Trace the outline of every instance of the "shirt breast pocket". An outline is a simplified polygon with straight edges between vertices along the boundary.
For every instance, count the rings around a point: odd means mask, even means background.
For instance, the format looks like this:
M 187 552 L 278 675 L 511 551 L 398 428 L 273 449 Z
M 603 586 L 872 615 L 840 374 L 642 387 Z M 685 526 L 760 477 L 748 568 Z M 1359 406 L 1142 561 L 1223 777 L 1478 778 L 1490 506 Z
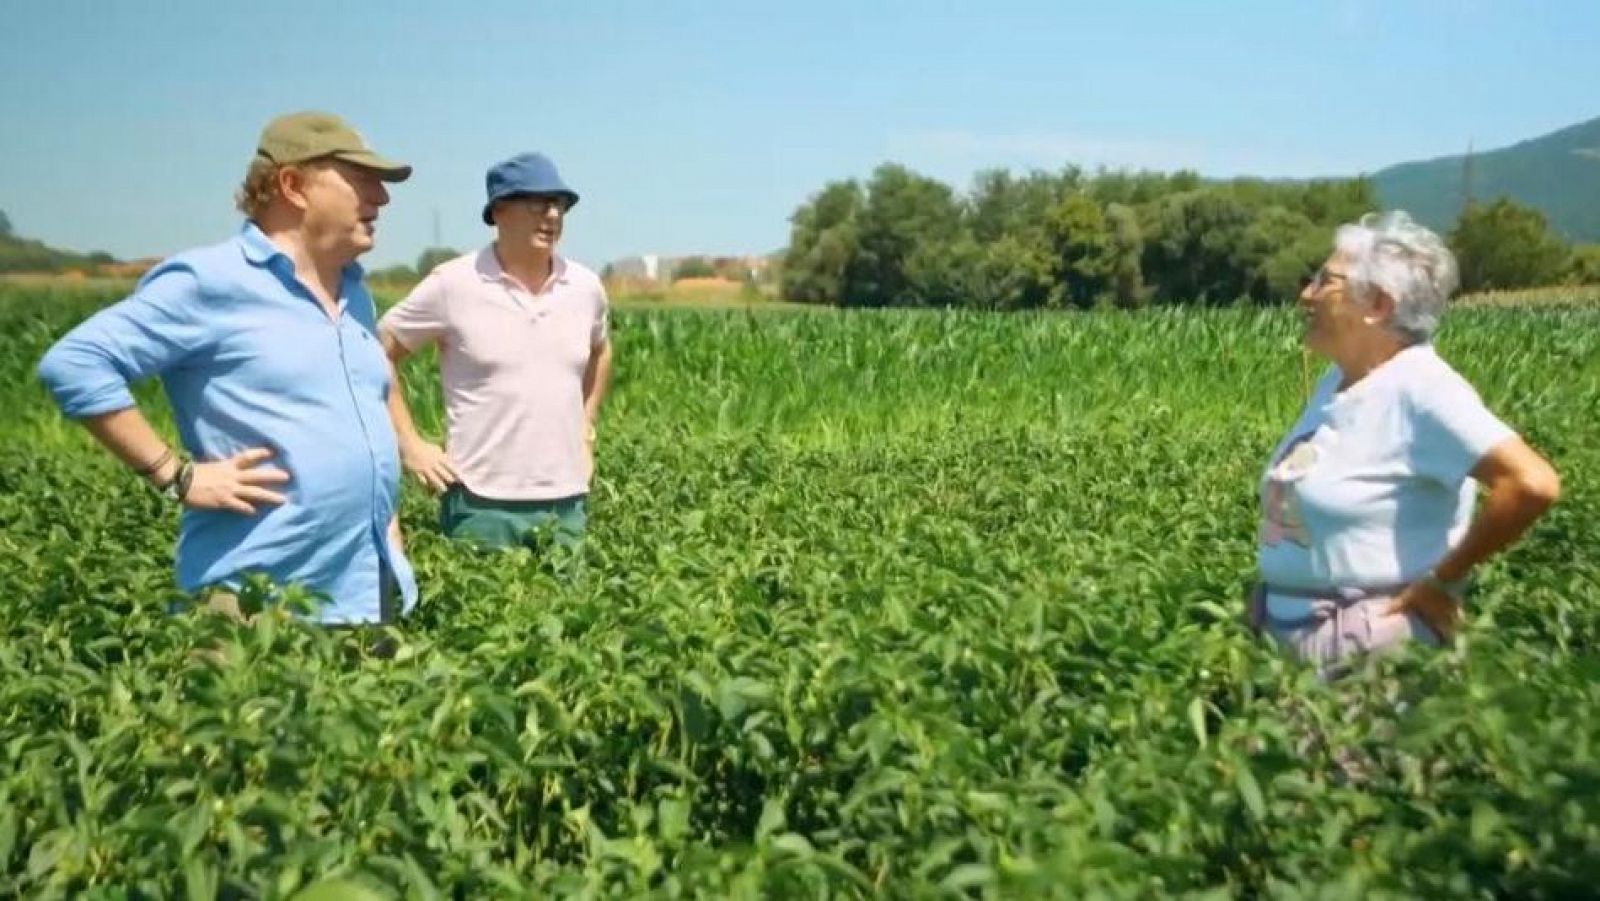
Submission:
M 387 360 L 378 342 L 369 331 L 358 324 L 350 324 L 341 331 L 347 367 L 352 381 L 361 400 L 385 401 L 390 384 Z

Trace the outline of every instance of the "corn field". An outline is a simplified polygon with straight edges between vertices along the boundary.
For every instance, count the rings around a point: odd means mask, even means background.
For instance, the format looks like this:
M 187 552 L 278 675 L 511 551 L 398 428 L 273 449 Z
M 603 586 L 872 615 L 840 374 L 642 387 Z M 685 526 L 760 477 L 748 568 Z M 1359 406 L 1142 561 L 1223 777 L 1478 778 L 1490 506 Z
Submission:
M 1330 687 L 1252 638 L 1239 623 L 1240 597 L 1252 576 L 1258 473 L 1319 369 L 1303 357 L 1290 312 L 1236 310 L 1020 316 L 900 312 L 621 312 L 613 318 L 617 379 L 601 423 L 589 535 L 577 561 L 465 551 L 438 536 L 434 503 L 415 482 L 404 486 L 402 524 L 424 597 L 390 660 L 366 655 L 356 639 L 269 615 L 245 627 L 198 611 L 170 613 L 176 511 L 57 414 L 33 371 L 46 346 L 114 293 L 0 285 L 0 841 L 0 895 L 55 898 L 980 897 L 1568 898 L 1600 885 L 1600 309 L 1460 309 L 1445 321 L 1439 348 L 1563 475 L 1565 496 L 1527 539 L 1479 573 L 1463 642 L 1447 652 L 1398 654 Z M 425 358 L 404 371 L 422 429 L 439 436 L 439 392 Z M 137 392 L 168 438 L 173 435 L 158 385 Z

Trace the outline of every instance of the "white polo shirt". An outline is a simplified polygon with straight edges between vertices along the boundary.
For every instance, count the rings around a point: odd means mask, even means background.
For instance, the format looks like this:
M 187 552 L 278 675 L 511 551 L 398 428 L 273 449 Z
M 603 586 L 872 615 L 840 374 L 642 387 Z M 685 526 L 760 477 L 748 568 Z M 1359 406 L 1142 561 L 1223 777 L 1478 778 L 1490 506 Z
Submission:
M 589 269 L 556 255 L 549 279 L 532 294 L 503 272 L 492 245 L 439 265 L 400 302 L 383 316 L 379 324 L 411 351 L 437 341 L 446 414 L 448 455 L 469 492 L 497 500 L 552 500 L 588 493 L 590 472 L 584 449 L 583 377 L 594 349 L 608 339 L 608 300 L 600 279 Z

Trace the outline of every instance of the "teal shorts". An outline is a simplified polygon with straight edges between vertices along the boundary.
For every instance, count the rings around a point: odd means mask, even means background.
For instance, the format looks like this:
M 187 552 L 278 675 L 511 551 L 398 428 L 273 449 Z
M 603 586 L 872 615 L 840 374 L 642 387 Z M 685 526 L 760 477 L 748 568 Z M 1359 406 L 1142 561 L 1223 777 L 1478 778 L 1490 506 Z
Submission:
M 488 549 L 523 547 L 538 549 L 548 540 L 574 551 L 581 542 L 587 524 L 586 495 L 543 501 L 512 501 L 483 498 L 457 485 L 449 488 L 441 498 L 440 521 L 442 531 L 448 538 Z

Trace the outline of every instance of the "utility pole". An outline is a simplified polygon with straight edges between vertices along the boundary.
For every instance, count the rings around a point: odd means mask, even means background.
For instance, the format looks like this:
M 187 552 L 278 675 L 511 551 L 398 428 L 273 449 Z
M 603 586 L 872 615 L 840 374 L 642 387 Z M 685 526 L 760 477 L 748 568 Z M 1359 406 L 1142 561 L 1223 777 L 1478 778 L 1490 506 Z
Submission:
M 1474 204 L 1473 184 L 1474 170 L 1474 153 L 1472 140 L 1470 138 L 1466 154 L 1463 159 L 1461 194 L 1462 200 L 1461 212 L 1464 212 Z

